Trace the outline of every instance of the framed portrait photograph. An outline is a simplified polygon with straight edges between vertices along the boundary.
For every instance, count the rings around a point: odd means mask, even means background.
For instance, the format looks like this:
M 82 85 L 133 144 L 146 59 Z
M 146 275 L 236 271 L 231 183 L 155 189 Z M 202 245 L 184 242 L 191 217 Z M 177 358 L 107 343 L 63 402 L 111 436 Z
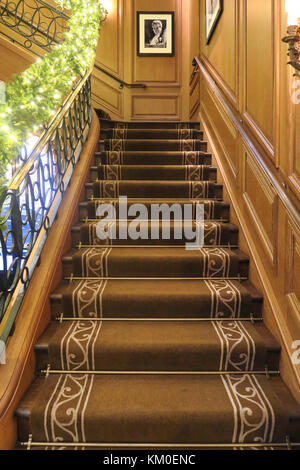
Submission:
M 137 12 L 137 56 L 173 56 L 175 52 L 174 47 L 174 12 Z
M 205 11 L 206 33 L 206 44 L 209 44 L 218 22 L 220 18 L 223 11 L 223 0 L 205 0 L 206 9 Z

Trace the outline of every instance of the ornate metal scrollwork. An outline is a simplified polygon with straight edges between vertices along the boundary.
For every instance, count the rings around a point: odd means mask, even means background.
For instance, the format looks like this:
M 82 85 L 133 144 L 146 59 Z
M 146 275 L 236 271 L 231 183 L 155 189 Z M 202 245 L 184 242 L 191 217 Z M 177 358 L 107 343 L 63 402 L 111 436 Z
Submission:
M 20 0 L 18 1 L 0 0 L 0 22 L 8 28 L 7 32 L 1 31 L 12 40 L 17 42 L 28 49 L 31 49 L 34 45 L 48 51 L 57 44 L 63 42 L 63 35 L 68 29 L 66 23 L 69 17 L 60 10 L 41 0 Z M 18 38 L 13 38 L 13 34 L 8 31 L 13 31 L 18 34 Z M 23 43 L 21 42 L 20 38 L 22 38 Z

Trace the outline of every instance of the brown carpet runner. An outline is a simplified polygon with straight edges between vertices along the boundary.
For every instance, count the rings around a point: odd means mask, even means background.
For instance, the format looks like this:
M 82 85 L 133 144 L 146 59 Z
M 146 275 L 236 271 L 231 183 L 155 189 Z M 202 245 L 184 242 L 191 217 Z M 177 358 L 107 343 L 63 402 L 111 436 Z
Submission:
M 248 280 L 249 258 L 238 249 L 238 227 L 230 223 L 229 205 L 222 201 L 222 186 L 217 183 L 217 171 L 211 164 L 211 158 L 198 123 L 120 123 L 102 120 L 99 146 L 86 188 L 86 201 L 80 204 L 78 225 L 72 228 L 73 250 L 63 258 L 65 280 L 51 296 L 53 320 L 35 346 L 39 375 L 23 398 L 17 409 L 20 442 L 26 443 L 31 435 L 31 448 L 46 449 L 64 448 L 67 442 L 77 449 L 117 446 L 131 448 L 136 445 L 165 447 L 213 444 L 216 449 L 230 443 L 238 449 L 249 442 L 255 450 L 261 445 L 285 443 L 287 435 L 292 442 L 300 442 L 300 408 L 279 376 L 280 347 L 262 322 L 262 296 Z M 111 204 L 119 215 L 121 196 L 127 197 L 127 208 L 143 203 L 149 212 L 154 205 L 178 206 L 170 214 L 170 236 L 165 240 L 163 215 L 158 211 L 152 222 L 142 219 L 137 223 L 137 232 L 147 234 L 144 238 L 123 239 L 121 234 L 128 229 L 136 215 L 129 213 L 125 220 L 107 220 L 106 228 L 117 236 L 114 240 L 100 240 L 96 229 L 101 217 L 97 211 L 100 204 Z M 176 217 L 187 203 L 191 205 L 191 227 L 196 230 L 196 209 L 198 202 L 204 205 L 204 247 L 191 251 L 186 249 L 183 222 Z
M 211 156 L 209 153 L 200 151 L 180 152 L 172 152 L 164 151 L 166 152 L 152 151 L 153 152 L 145 151 L 141 152 L 137 151 L 133 152 L 110 151 L 104 152 L 96 152 L 96 158 L 99 163 L 111 165 L 147 165 L 150 157 L 151 166 L 158 165 L 202 165 L 210 165 L 211 161 Z
M 142 165 L 138 166 L 128 165 L 103 165 L 96 168 L 99 180 L 151 180 L 161 180 L 161 179 L 173 181 L 177 180 L 192 181 L 205 181 L 214 180 L 216 177 L 216 169 L 209 166 L 200 165 L 194 166 L 168 166 L 170 167 L 162 166 L 158 166 L 154 167 L 150 165 Z

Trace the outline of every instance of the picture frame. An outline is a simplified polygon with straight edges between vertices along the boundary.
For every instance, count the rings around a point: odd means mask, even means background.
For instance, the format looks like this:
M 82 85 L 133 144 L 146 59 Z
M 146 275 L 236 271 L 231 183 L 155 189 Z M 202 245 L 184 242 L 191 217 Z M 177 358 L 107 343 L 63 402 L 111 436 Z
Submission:
M 205 0 L 205 13 L 206 35 L 206 45 L 208 45 L 212 37 L 221 16 L 223 11 L 223 0 Z
M 174 56 L 175 52 L 175 21 L 174 19 L 175 15 L 174 11 L 151 12 L 137 11 L 137 55 L 146 57 L 163 56 L 167 57 Z

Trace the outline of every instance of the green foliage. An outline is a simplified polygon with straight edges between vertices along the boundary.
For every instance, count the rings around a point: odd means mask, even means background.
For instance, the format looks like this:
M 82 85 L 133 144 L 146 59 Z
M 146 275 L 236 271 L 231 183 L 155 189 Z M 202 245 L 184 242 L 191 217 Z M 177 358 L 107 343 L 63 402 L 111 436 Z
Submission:
M 1 230 L 4 234 L 5 232 L 6 231 L 8 227 L 4 224 L 4 219 L 5 221 L 4 217 L 0 217 L 0 232 Z
M 105 10 L 99 0 L 55 0 L 58 5 L 71 11 L 71 16 L 68 22 L 69 31 L 64 36 L 64 42 L 56 47 L 41 59 L 39 59 L 24 72 L 14 76 L 14 81 L 8 83 L 6 89 L 6 105 L 0 105 L 0 189 L 5 183 L 5 172 L 8 164 L 14 161 L 19 150 L 26 140 L 51 119 L 54 112 L 71 89 L 78 76 L 84 76 L 85 72 L 92 64 L 95 57 L 99 34 L 100 22 Z

